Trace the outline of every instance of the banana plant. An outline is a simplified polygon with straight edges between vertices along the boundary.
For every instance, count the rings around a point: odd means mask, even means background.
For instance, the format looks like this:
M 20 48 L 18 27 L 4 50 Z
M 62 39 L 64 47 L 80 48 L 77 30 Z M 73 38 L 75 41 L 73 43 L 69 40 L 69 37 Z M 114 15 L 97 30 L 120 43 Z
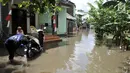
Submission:
M 125 33 L 129 31 L 130 31 L 129 27 L 130 29 L 129 19 L 130 21 L 129 17 L 130 19 L 129 14 L 130 16 L 130 7 L 129 9 L 130 3 L 129 1 L 124 2 L 126 3 L 122 2 L 117 2 L 119 3 L 115 6 L 103 7 L 103 1 L 101 0 L 98 1 L 96 1 L 97 7 L 97 8 L 92 5 L 93 4 L 88 3 L 91 9 L 90 10 L 88 13 L 90 18 L 88 18 L 89 22 L 93 24 L 95 28 L 96 36 L 100 40 L 104 38 L 104 35 L 108 34 L 109 36 L 109 34 L 113 35 L 113 39 L 115 39 L 117 43 L 118 41 L 120 45 L 121 42 L 122 44 L 122 39 L 125 37 Z

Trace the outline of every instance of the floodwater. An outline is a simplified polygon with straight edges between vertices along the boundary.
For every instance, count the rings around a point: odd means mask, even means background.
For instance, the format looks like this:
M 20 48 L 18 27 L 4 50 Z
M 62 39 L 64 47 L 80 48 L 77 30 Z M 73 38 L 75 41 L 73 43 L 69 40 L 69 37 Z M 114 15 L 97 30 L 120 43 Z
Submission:
M 95 40 L 94 33 L 91 29 L 89 32 L 86 32 L 86 30 L 83 31 L 77 34 L 78 35 L 74 37 L 64 38 L 66 45 L 64 45 L 54 48 L 47 50 L 46 53 L 42 54 L 40 57 L 33 61 L 30 61 L 30 66 L 27 70 L 27 73 L 120 73 L 122 72 L 121 67 L 124 67 L 123 62 L 130 54 L 130 52 L 123 52 L 119 50 L 113 49 L 107 49 L 107 47 L 103 46 L 95 46 Z
M 27 62 L 31 65 L 30 66 L 25 68 L 26 72 L 27 73 L 123 73 L 122 71 L 122 67 L 124 67 L 124 63 L 123 63 L 126 58 L 130 56 L 130 52 L 129 51 L 125 52 L 123 52 L 120 50 L 116 48 L 113 48 L 109 49 L 105 46 L 96 46 L 95 44 L 95 40 L 94 33 L 91 29 L 89 32 L 85 32 L 87 31 L 85 30 L 80 32 L 73 37 L 69 37 L 63 38 L 63 40 L 64 42 L 59 43 L 59 46 L 55 48 L 48 49 L 46 52 L 46 53 L 41 54 L 41 56 L 40 56 L 34 60 Z M 21 72 L 17 72 L 15 73 L 19 73 Z

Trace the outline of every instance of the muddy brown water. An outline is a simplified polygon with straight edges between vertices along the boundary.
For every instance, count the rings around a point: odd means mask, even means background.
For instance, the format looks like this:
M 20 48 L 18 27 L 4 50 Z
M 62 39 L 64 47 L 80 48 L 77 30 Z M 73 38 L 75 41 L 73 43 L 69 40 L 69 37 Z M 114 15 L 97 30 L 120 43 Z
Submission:
M 109 49 L 105 46 L 95 46 L 95 40 L 94 33 L 91 29 L 89 32 L 86 32 L 86 30 L 83 31 L 78 33 L 75 37 L 71 37 L 63 38 L 64 44 L 63 46 L 63 43 L 60 43 L 60 45 L 58 47 L 49 49 L 39 57 L 37 59 L 27 62 L 31 65 L 29 67 L 25 68 L 26 72 L 27 73 L 121 73 L 122 71 L 121 67 L 125 66 L 123 64 L 124 59 L 126 59 L 126 57 L 130 56 L 130 51 L 124 52 L 121 51 L 121 50 L 113 48 L 111 49 Z M 20 73 L 19 71 L 18 73 Z

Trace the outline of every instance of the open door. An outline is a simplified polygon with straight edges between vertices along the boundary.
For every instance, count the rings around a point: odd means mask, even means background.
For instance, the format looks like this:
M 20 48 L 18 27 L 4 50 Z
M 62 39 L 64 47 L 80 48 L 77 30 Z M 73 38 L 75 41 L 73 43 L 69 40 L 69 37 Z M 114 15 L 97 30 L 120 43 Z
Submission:
M 13 9 L 12 10 L 12 34 L 16 34 L 17 27 L 20 26 L 21 26 L 25 34 L 27 33 L 27 16 L 26 12 L 27 14 L 26 10 L 15 8 Z
M 36 13 L 32 12 L 30 14 L 30 25 L 36 27 L 35 22 L 35 14 Z

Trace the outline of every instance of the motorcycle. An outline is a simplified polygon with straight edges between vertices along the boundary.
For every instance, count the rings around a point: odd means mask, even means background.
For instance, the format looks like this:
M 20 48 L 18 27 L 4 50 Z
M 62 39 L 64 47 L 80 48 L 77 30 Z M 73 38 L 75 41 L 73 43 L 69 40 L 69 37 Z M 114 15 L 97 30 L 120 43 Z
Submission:
M 41 47 L 38 39 L 34 37 L 29 35 L 25 35 L 29 41 L 28 40 L 28 44 L 24 45 L 22 43 L 19 49 L 17 49 L 16 54 L 18 55 L 22 55 L 20 51 L 17 50 L 21 50 L 21 47 L 24 52 L 23 55 L 26 54 L 27 58 L 32 58 L 39 54 L 43 51 L 42 47 Z

